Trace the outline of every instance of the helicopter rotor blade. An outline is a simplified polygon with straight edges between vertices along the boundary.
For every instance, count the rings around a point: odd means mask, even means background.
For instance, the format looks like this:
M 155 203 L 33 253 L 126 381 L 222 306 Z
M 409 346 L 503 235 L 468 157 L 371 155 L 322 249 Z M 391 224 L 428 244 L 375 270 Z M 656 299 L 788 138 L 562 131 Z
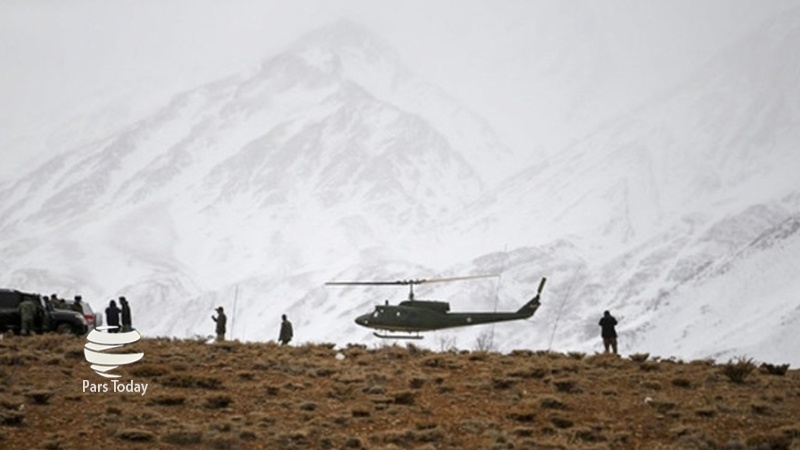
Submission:
M 366 286 L 370 285 L 374 286 L 387 285 L 414 285 L 445 282 L 458 281 L 473 279 L 500 277 L 498 274 L 492 274 L 488 275 L 479 275 L 443 278 L 427 279 L 416 279 L 392 281 L 336 281 L 326 282 L 325 285 L 334 286 Z
M 438 283 L 443 282 L 447 282 L 467 280 L 473 279 L 494 278 L 499 277 L 499 274 L 490 274 L 486 275 L 478 275 L 468 276 L 454 277 L 431 279 L 427 279 L 417 280 L 416 284 Z
M 414 284 L 411 280 L 407 281 L 340 281 L 326 282 L 325 285 L 334 286 L 347 286 L 370 285 L 401 285 Z

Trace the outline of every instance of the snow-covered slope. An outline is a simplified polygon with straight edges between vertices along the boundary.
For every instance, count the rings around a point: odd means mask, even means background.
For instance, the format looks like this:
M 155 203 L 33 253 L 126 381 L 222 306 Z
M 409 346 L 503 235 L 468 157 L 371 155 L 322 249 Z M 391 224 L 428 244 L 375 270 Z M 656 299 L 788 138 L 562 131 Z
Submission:
M 487 123 L 405 69 L 391 47 L 358 25 L 341 21 L 309 35 L 252 70 L 178 95 L 160 110 L 121 130 L 63 153 L 0 188 L 0 283 L 8 287 L 69 295 L 80 292 L 98 309 L 117 294 L 130 298 L 136 324 L 145 334 L 187 336 L 210 333 L 212 308 L 223 304 L 229 312 L 231 335 L 241 339 L 274 339 L 282 312 L 294 320 L 298 340 L 346 342 L 372 339 L 369 331 L 355 326 L 353 317 L 385 299 L 402 299 L 407 293 L 379 287 L 323 288 L 328 279 L 399 279 L 500 272 L 501 278 L 419 288 L 418 297 L 450 298 L 453 310 L 514 310 L 531 297 L 540 277 L 549 277 L 542 308 L 532 320 L 432 334 L 427 344 L 470 346 L 490 335 L 493 347 L 503 350 L 522 347 L 585 350 L 597 349 L 597 320 L 605 308 L 619 317 L 623 352 L 647 351 L 684 357 L 725 356 L 740 353 L 799 364 L 800 352 L 781 342 L 797 341 L 798 302 L 790 296 L 800 288 L 795 279 L 800 190 L 795 173 L 800 166 L 800 92 L 799 21 L 786 17 L 764 28 L 712 62 L 683 85 L 650 100 L 545 161 L 510 151 L 495 137 Z
M 778 20 L 710 63 L 686 83 L 613 122 L 551 160 L 525 169 L 488 194 L 452 222 L 459 232 L 449 234 L 458 240 L 477 232 L 487 235 L 486 248 L 515 247 L 565 239 L 574 247 L 573 251 L 588 268 L 573 295 L 558 301 L 570 301 L 575 317 L 565 319 L 559 343 L 583 347 L 596 342 L 596 318 L 607 307 L 623 315 L 623 348 L 629 351 L 653 346 L 661 352 L 688 355 L 726 354 L 753 350 L 760 354 L 800 361 L 798 354 L 775 344 L 797 335 L 788 325 L 796 318 L 797 299 L 791 296 L 800 286 L 782 267 L 795 267 L 799 258 L 783 248 L 794 245 L 791 240 L 753 254 L 745 251 L 762 237 L 795 222 L 800 215 L 798 171 L 800 167 L 800 109 L 800 62 L 796 50 L 800 37 L 797 21 L 789 17 Z M 716 303 L 759 324 L 746 326 L 718 312 L 691 321 L 686 318 Z M 746 300 L 763 314 L 752 314 L 735 301 L 746 291 L 742 286 L 758 286 L 759 296 Z M 649 330 L 663 323 L 675 335 L 660 341 Z M 775 267 L 767 282 L 757 269 L 768 262 Z M 743 342 L 726 342 L 722 336 L 741 335 Z M 724 263 L 731 270 L 719 271 L 718 266 Z M 716 342 L 709 341 L 705 332 L 715 336 Z
M 488 182 L 504 175 L 512 154 L 496 140 L 484 122 L 435 89 L 415 79 L 397 59 L 390 47 L 356 24 L 343 21 L 313 33 L 251 71 L 178 95 L 160 111 L 106 138 L 63 153 L 4 187 L 0 193 L 0 227 L 7 238 L 3 243 L 4 284 L 24 289 L 82 292 L 87 299 L 127 292 L 132 300 L 139 296 L 140 325 L 157 333 L 200 332 L 206 311 L 177 323 L 173 315 L 187 308 L 185 300 L 213 294 L 253 280 L 260 290 L 288 302 L 303 295 L 282 281 L 308 270 L 319 271 L 367 252 L 380 255 L 408 249 L 427 239 L 423 232 L 477 198 Z M 303 290 L 321 284 L 322 278 L 301 285 Z M 252 290 L 246 304 L 259 304 Z

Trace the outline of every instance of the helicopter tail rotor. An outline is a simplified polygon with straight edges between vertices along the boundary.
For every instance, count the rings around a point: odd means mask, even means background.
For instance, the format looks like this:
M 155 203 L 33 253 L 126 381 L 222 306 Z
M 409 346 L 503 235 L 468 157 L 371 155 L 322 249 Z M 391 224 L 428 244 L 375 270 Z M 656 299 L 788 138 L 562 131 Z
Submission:
M 547 280 L 547 278 L 545 277 L 543 277 L 540 282 L 539 286 L 537 290 L 537 297 L 542 292 L 544 287 Z

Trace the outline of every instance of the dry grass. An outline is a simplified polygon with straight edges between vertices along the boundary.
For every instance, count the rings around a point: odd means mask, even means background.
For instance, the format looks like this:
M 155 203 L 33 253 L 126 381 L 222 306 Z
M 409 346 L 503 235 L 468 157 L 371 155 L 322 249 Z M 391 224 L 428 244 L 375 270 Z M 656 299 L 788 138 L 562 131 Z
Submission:
M 125 448 L 296 449 L 800 449 L 800 372 L 779 366 L 754 370 L 752 361 L 743 359 L 722 365 L 707 361 L 680 362 L 636 355 L 626 358 L 604 355 L 565 354 L 520 350 L 504 355 L 487 351 L 463 352 L 434 352 L 412 346 L 389 346 L 373 349 L 358 344 L 339 350 L 328 344 L 283 347 L 271 344 L 218 344 L 162 339 L 142 340 L 134 346 L 145 353 L 145 360 L 120 370 L 123 382 L 149 383 L 147 393 L 82 393 L 82 379 L 103 383 L 82 358 L 83 339 L 46 336 L 0 339 L 0 449 L 73 449 L 93 447 Z

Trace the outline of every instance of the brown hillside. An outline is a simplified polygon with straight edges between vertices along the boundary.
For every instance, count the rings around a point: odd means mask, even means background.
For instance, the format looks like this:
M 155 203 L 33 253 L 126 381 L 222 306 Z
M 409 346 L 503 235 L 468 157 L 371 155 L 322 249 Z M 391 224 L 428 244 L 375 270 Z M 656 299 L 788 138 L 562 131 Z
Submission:
M 508 355 L 480 352 L 433 352 L 412 347 L 391 346 L 375 349 L 355 345 L 340 351 L 346 358 L 338 360 L 332 345 L 281 347 L 271 344 L 226 343 L 211 345 L 194 341 L 146 339 L 130 346 L 146 354 L 142 361 L 117 369 L 123 383 L 149 383 L 146 393 L 83 392 L 83 379 L 95 383 L 107 382 L 91 370 L 83 356 L 84 338 L 54 336 L 6 337 L 0 341 L 0 449 L 159 448 L 396 449 L 800 449 L 800 373 L 792 369 L 782 375 L 755 368 L 748 360 L 733 363 L 654 361 L 643 354 L 621 359 L 613 356 L 516 351 Z M 740 383 L 731 380 L 744 373 Z

